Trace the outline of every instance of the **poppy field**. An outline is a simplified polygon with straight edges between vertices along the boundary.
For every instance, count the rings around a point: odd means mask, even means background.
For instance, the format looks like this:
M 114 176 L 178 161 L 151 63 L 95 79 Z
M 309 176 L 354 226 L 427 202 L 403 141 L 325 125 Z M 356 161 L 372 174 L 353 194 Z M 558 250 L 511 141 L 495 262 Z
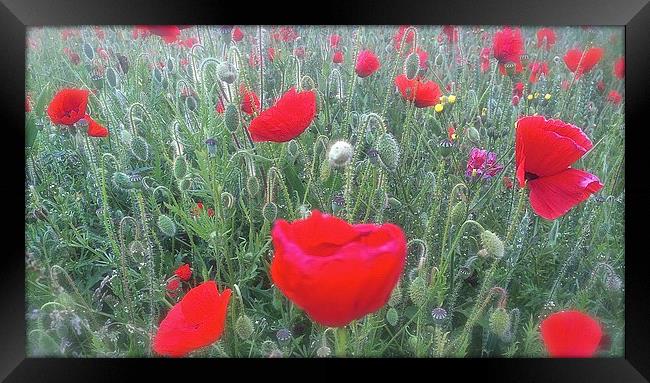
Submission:
M 624 29 L 609 27 L 422 26 L 136 26 L 36 27 L 28 29 L 25 107 L 25 206 L 27 355 L 32 356 L 103 357 L 599 357 L 624 356 Z

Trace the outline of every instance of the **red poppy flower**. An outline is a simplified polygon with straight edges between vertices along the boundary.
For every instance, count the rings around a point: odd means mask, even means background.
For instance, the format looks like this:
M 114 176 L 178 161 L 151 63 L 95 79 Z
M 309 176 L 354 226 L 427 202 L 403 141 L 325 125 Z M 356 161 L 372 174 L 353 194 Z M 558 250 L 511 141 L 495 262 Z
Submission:
M 267 51 L 268 55 L 268 57 L 269 61 L 273 62 L 275 57 L 275 53 L 276 53 L 274 48 L 270 47 L 269 47 Z
M 564 61 L 570 71 L 574 73 L 576 78 L 579 78 L 593 69 L 601 59 L 604 52 L 602 48 L 594 47 L 584 52 L 579 49 L 572 49 L 567 52 L 564 57 Z
M 622 95 L 617 91 L 616 90 L 612 90 L 608 93 L 607 100 L 609 102 L 617 105 L 621 103 L 622 99 Z
M 398 226 L 388 223 L 380 225 L 370 224 L 360 224 L 352 225 L 336 217 L 324 214 L 315 209 L 308 218 L 291 222 L 277 219 L 272 231 L 272 239 L 275 251 L 271 267 L 271 277 L 276 286 L 292 301 L 306 312 L 312 320 L 325 326 L 340 327 L 377 310 L 385 305 L 404 268 L 406 255 L 406 237 Z
M 94 120 L 88 115 L 85 115 L 84 119 L 88 122 L 88 127 L 87 132 L 88 136 L 95 137 L 106 137 L 110 134 L 109 133 L 108 129 L 100 124 Z
M 419 64 L 420 69 L 424 70 L 428 70 L 429 66 L 428 60 L 428 56 L 429 56 L 427 52 L 419 48 L 417 48 L 415 53 L 419 56 L 420 66 Z
M 458 41 L 458 30 L 455 26 L 451 25 L 444 25 L 442 29 L 443 34 L 445 34 L 449 43 L 454 43 Z
M 414 101 L 416 107 L 421 108 L 432 106 L 438 103 L 442 94 L 438 84 L 432 81 L 415 79 L 409 80 L 403 73 L 395 78 L 395 84 L 404 99 L 408 101 Z
M 562 90 L 567 91 L 569 89 L 570 83 L 568 80 L 564 79 L 561 83 L 561 88 Z
M 296 92 L 295 88 L 292 88 L 281 96 L 273 106 L 265 110 L 258 116 L 252 120 L 249 129 L 253 141 L 258 142 L 262 141 L 279 142 L 286 142 L 300 135 L 310 125 L 314 118 L 316 113 L 316 95 L 314 91 L 310 91 Z
M 181 59 L 180 57 L 179 63 L 181 67 L 187 67 L 185 66 L 189 65 L 189 60 L 187 58 L 183 57 Z
M 179 303 L 174 306 L 160 324 L 158 331 L 153 341 L 153 348 L 155 352 L 161 355 L 176 357 L 183 356 L 192 351 L 209 345 L 221 338 L 224 328 L 227 309 L 231 294 L 231 289 L 226 289 L 220 294 L 215 281 L 207 281 L 190 290 Z
M 503 178 L 503 183 L 504 187 L 508 189 L 512 189 L 513 187 L 513 182 L 509 177 L 505 176 Z
M 215 109 L 218 114 L 223 114 L 225 111 L 225 107 L 222 99 L 219 96 Z
M 330 47 L 334 48 L 338 47 L 339 41 L 340 43 L 341 36 L 337 34 L 331 34 L 329 37 L 329 41 Z
M 109 61 L 110 58 L 108 53 L 104 48 L 100 47 L 98 47 L 97 50 L 97 52 L 102 59 L 102 60 L 107 61 Z
M 621 57 L 615 61 L 613 71 L 614 75 L 619 79 L 623 79 L 625 76 L 625 61 L 624 57 Z
M 190 38 L 180 41 L 179 40 L 179 44 L 187 48 L 191 48 L 195 45 L 199 43 L 199 42 L 198 38 L 194 37 L 190 37 Z
M 240 87 L 241 99 L 241 110 L 245 113 L 249 115 L 253 114 L 254 112 L 259 111 L 260 107 L 260 101 L 258 96 L 253 91 L 246 89 L 243 83 Z
M 376 55 L 372 51 L 368 50 L 362 50 L 358 55 L 355 67 L 355 71 L 359 77 L 364 78 L 369 76 L 379 69 L 380 63 Z
M 174 273 L 177 276 L 183 281 L 187 281 L 191 278 L 192 272 L 189 265 L 187 264 L 183 264 L 177 268 Z
M 244 34 L 240 28 L 239 27 L 235 27 L 232 29 L 231 36 L 232 40 L 236 42 L 238 42 L 242 40 L 244 36 Z
M 25 101 L 25 112 L 31 112 L 32 110 L 31 103 L 31 99 L 29 95 L 27 95 Z
M 448 135 L 448 139 L 451 141 L 454 141 L 457 137 L 456 130 L 454 126 L 449 126 L 447 130 Z
M 500 64 L 513 63 L 520 63 L 520 57 L 524 52 L 523 40 L 520 28 L 513 29 L 506 27 L 499 31 L 495 32 L 493 39 L 493 55 Z
M 397 51 L 399 52 L 403 37 L 406 32 L 407 28 L 411 27 L 408 25 L 402 25 L 404 26 L 400 26 L 400 27 L 396 33 L 393 38 L 394 46 Z M 410 44 L 413 42 L 414 36 L 415 35 L 413 31 L 409 31 L 408 35 L 406 36 L 405 41 L 406 44 Z M 407 52 L 411 50 L 408 49 L 404 49 L 403 52 Z
M 530 76 L 529 81 L 532 83 L 536 83 L 538 80 L 540 75 L 548 76 L 549 68 L 547 63 L 545 62 L 533 62 L 529 65 L 530 71 Z
M 305 48 L 303 47 L 295 47 L 293 51 L 294 56 L 298 57 L 299 58 L 304 58 L 305 56 Z
M 537 48 L 544 47 L 548 51 L 555 44 L 556 40 L 556 35 L 553 29 L 549 28 L 542 28 L 537 31 Z
M 79 54 L 71 50 L 70 48 L 66 47 L 64 49 L 64 54 L 65 52 L 71 62 L 75 65 L 77 65 L 79 64 L 81 60 Z
M 209 217 L 213 217 L 214 215 L 214 210 L 212 208 L 208 208 L 207 211 L 208 218 Z
M 87 90 L 75 89 L 61 89 L 54 97 L 50 103 L 47 110 L 48 115 L 54 124 L 72 125 L 78 121 L 86 115 L 86 110 L 89 92 Z
M 601 80 L 596 83 L 596 87 L 599 92 L 602 93 L 605 91 L 605 85 L 604 81 Z
M 281 27 L 276 30 L 276 31 L 272 33 L 272 37 L 276 40 L 284 42 L 290 42 L 295 40 L 299 37 L 297 32 L 291 27 Z
M 484 73 L 488 71 L 490 67 L 490 48 L 486 47 L 482 49 L 480 53 L 480 69 L 482 73 Z
M 553 220 L 563 215 L 576 205 L 585 200 L 592 194 L 598 192 L 603 186 L 598 177 L 584 171 L 570 168 L 570 166 L 592 148 L 593 144 L 580 128 L 560 120 L 547 119 L 542 116 L 526 116 L 519 119 L 516 124 L 516 140 L 515 144 L 516 176 L 521 188 L 527 184 L 530 189 L 530 204 L 537 215 L 549 220 Z
M 168 281 L 166 285 L 166 289 L 168 292 L 170 296 L 175 296 L 176 291 L 179 289 L 180 285 L 180 281 L 179 279 L 174 277 Z
M 343 62 L 344 60 L 344 56 L 342 52 L 340 51 L 336 51 L 334 54 L 332 59 L 334 63 L 339 64 Z
M 180 30 L 178 26 L 172 25 L 145 25 L 140 27 L 147 30 L 152 34 L 159 36 L 168 44 L 174 43 L 178 38 L 180 34 Z
M 548 352 L 551 357 L 592 357 L 596 351 L 603 335 L 601 327 L 597 320 L 584 313 L 574 310 L 569 311 L 563 311 L 552 314 L 543 321 L 540 326 L 540 330 L 542 338 Z
M 512 94 L 514 95 L 512 96 L 518 96 L 520 99 L 523 95 L 524 87 L 524 84 L 521 82 L 519 82 L 514 85 Z

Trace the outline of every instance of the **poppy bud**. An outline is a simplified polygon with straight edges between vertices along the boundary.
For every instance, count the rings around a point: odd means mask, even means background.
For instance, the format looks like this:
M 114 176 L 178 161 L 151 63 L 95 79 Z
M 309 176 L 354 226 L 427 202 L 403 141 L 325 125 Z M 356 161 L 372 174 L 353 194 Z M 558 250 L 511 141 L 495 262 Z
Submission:
M 489 318 L 489 327 L 492 332 L 501 337 L 506 334 L 510 327 L 510 316 L 506 310 L 501 307 L 497 307 L 492 313 Z
M 83 44 L 83 51 L 88 60 L 93 60 L 94 58 L 94 51 L 92 47 L 89 43 L 88 44 L 87 42 Z
M 467 216 L 467 205 L 465 201 L 459 200 L 453 207 L 450 214 L 450 221 L 452 225 L 458 225 L 462 224 L 465 220 Z
M 404 68 L 404 73 L 409 80 L 413 80 L 416 76 L 418 72 L 420 65 L 420 57 L 416 52 L 412 52 L 412 53 L 408 55 L 405 61 Z
M 183 178 L 185 179 L 178 180 L 178 186 L 179 190 L 184 191 L 186 191 L 190 189 L 192 185 L 191 179 L 189 178 Z
M 112 181 L 114 186 L 119 190 L 126 190 L 131 189 L 134 187 L 132 184 L 128 175 L 122 172 L 115 172 L 112 176 Z
M 473 126 L 468 129 L 468 136 L 471 141 L 475 143 L 479 142 L 480 140 L 480 135 L 478 131 L 475 127 L 474 128 Z
M 176 179 L 180 179 L 184 178 L 187 173 L 188 168 L 187 163 L 187 162 L 184 156 L 179 156 L 174 159 L 173 166 L 173 172 L 174 176 Z
M 106 71 L 106 80 L 109 85 L 113 88 L 116 88 L 118 85 L 118 79 L 117 74 L 114 69 L 109 67 Z
M 336 216 L 344 206 L 345 202 L 345 200 L 342 194 L 336 194 L 332 199 L 332 211 Z
M 411 284 L 409 287 L 409 296 L 412 302 L 418 307 L 422 306 L 426 303 L 427 295 L 427 288 L 425 280 L 422 277 L 418 276 L 411 282 Z
M 149 146 L 145 139 L 140 136 L 137 136 L 132 139 L 130 144 L 131 154 L 138 160 L 143 162 L 148 160 L 149 154 Z
M 165 67 L 169 73 L 172 73 L 174 70 L 175 66 L 174 59 L 173 61 L 171 57 L 169 57 L 166 62 Z
M 274 222 L 277 217 L 278 209 L 277 205 L 273 202 L 268 202 L 263 206 L 262 210 L 262 214 L 265 220 L 269 222 Z
M 387 311 L 386 316 L 386 321 L 392 326 L 396 326 L 399 320 L 399 315 L 397 311 L 394 307 L 390 307 Z
M 516 72 L 516 64 L 512 62 L 509 62 L 504 65 L 506 73 L 509 75 L 507 76 L 514 76 Z
M 528 54 L 524 54 L 520 56 L 520 60 L 522 67 L 526 68 L 528 65 L 530 61 L 530 58 Z
M 227 129 L 232 133 L 236 132 L 239 126 L 240 122 L 240 117 L 239 112 L 236 106 L 232 103 L 227 105 L 224 114 L 224 123 Z
M 205 143 L 207 147 L 208 154 L 211 158 L 212 157 L 216 156 L 217 142 L 214 138 L 210 138 L 206 139 Z
M 329 164 L 335 168 L 340 168 L 344 167 L 350 163 L 352 159 L 353 155 L 353 148 L 347 141 L 341 140 L 334 143 L 330 148 L 328 155 Z
M 452 141 L 448 139 L 443 139 L 439 144 L 439 146 L 441 150 L 441 154 L 445 157 L 446 157 L 451 153 L 454 146 L 453 141 Z
M 494 233 L 485 229 L 481 234 L 481 239 L 483 247 L 487 250 L 488 255 L 497 259 L 503 257 L 504 253 L 504 245 L 501 239 Z
M 388 206 L 389 207 L 394 210 L 398 210 L 402 207 L 402 203 L 397 199 L 393 197 L 389 197 L 387 200 Z
M 300 149 L 298 144 L 296 140 L 290 140 L 287 146 L 287 152 L 289 157 L 292 161 L 296 159 L 299 155 L 299 151 Z
M 195 97 L 190 95 L 185 100 L 185 104 L 187 108 L 191 111 L 196 111 L 196 110 L 198 106 L 198 102 Z
M 435 57 L 434 61 L 434 65 L 439 67 L 440 66 L 443 64 L 443 60 L 444 60 L 441 54 L 439 54 Z
M 613 272 L 609 272 L 605 277 L 605 280 L 604 280 L 606 288 L 610 291 L 620 291 L 622 287 L 622 281 L 620 277 Z
M 157 66 L 153 71 L 153 78 L 158 84 L 162 84 L 163 80 L 163 75 L 161 71 Z
M 137 259 L 145 254 L 146 250 L 144 245 L 141 241 L 135 240 L 129 244 L 129 254 L 133 257 Z
M 393 290 L 388 301 L 388 305 L 392 307 L 394 307 L 400 304 L 402 300 L 402 292 L 399 283 L 398 283 Z
M 254 331 L 253 321 L 245 314 L 240 316 L 237 320 L 235 324 L 235 333 L 243 340 L 250 338 Z
M 232 64 L 227 62 L 222 62 L 217 68 L 217 75 L 221 81 L 223 81 L 229 84 L 233 84 L 237 78 L 237 73 L 235 68 Z
M 158 227 L 162 233 L 168 237 L 174 237 L 176 233 L 176 226 L 172 219 L 166 215 L 162 214 L 158 217 L 157 223 Z
M 259 180 L 254 176 L 250 176 L 247 178 L 246 185 L 246 189 L 248 193 L 251 197 L 257 195 L 258 191 L 259 193 L 260 187 Z
M 377 149 L 380 162 L 384 166 L 389 170 L 394 171 L 398 167 L 400 156 L 399 146 L 393 136 L 389 133 L 384 133 L 379 139 L 379 141 L 377 145 Z

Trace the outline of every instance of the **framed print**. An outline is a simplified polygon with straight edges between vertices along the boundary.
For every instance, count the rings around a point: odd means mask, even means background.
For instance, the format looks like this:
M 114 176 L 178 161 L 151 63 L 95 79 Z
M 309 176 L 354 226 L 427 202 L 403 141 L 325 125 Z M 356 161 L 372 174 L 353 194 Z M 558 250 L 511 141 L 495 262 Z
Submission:
M 329 363 L 378 366 L 384 362 L 475 372 L 511 381 L 648 381 L 648 337 L 642 238 L 647 207 L 643 156 L 650 8 L 645 1 L 535 4 L 449 4 L 361 5 L 355 14 L 349 4 L 323 6 L 323 12 L 267 16 L 262 5 L 248 21 L 238 16 L 251 10 L 225 10 L 226 4 L 137 3 L 6 1 L 1 14 L 7 48 L 3 75 L 9 151 L 5 151 L 7 203 L 26 225 L 7 224 L 8 255 L 2 281 L 7 295 L 2 374 L 9 381 L 55 381 L 74 371 L 74 380 L 123 378 L 121 367 L 156 366 L 163 374 L 176 363 L 206 366 L 257 363 Z

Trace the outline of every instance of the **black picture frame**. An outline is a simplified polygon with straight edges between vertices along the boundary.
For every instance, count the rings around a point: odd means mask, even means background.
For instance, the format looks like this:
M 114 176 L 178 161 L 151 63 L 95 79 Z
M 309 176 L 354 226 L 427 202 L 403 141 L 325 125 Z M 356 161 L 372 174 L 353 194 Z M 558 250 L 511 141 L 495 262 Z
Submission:
M 0 0 L 0 63 L 0 92 L 4 102 L 0 104 L 3 127 L 0 174 L 3 206 L 3 236 L 4 252 L 0 266 L 0 282 L 2 297 L 2 323 L 0 327 L 0 377 L 8 382 L 83 381 L 141 380 L 139 372 L 145 372 L 147 381 L 159 374 L 167 381 L 179 379 L 195 379 L 199 368 L 211 379 L 222 379 L 231 374 L 238 380 L 252 372 L 283 378 L 296 375 L 295 360 L 226 360 L 108 359 L 26 358 L 24 262 L 24 227 L 18 223 L 24 215 L 24 146 L 25 32 L 27 27 L 45 25 L 162 24 L 389 24 L 552 25 L 610 25 L 625 26 L 625 58 L 626 62 L 625 105 L 626 142 L 625 152 L 626 174 L 625 249 L 626 253 L 625 330 L 625 358 L 565 359 L 403 359 L 406 369 L 395 369 L 381 359 L 299 361 L 309 370 L 305 377 L 309 379 L 315 375 L 338 377 L 358 376 L 370 380 L 369 375 L 393 369 L 397 374 L 423 374 L 425 379 L 465 379 L 473 375 L 478 379 L 521 382 L 642 382 L 650 380 L 650 301 L 646 295 L 650 288 L 650 279 L 643 264 L 647 254 L 646 235 L 650 188 L 646 186 L 647 160 L 644 151 L 649 127 L 645 116 L 649 106 L 648 88 L 650 76 L 650 5 L 647 0 L 599 0 L 485 1 L 459 0 L 439 2 L 403 2 L 377 1 L 280 4 L 276 2 L 176 1 Z M 246 369 L 247 363 L 269 363 L 262 369 Z M 293 363 L 283 370 L 276 363 Z M 339 369 L 348 366 L 345 373 Z

